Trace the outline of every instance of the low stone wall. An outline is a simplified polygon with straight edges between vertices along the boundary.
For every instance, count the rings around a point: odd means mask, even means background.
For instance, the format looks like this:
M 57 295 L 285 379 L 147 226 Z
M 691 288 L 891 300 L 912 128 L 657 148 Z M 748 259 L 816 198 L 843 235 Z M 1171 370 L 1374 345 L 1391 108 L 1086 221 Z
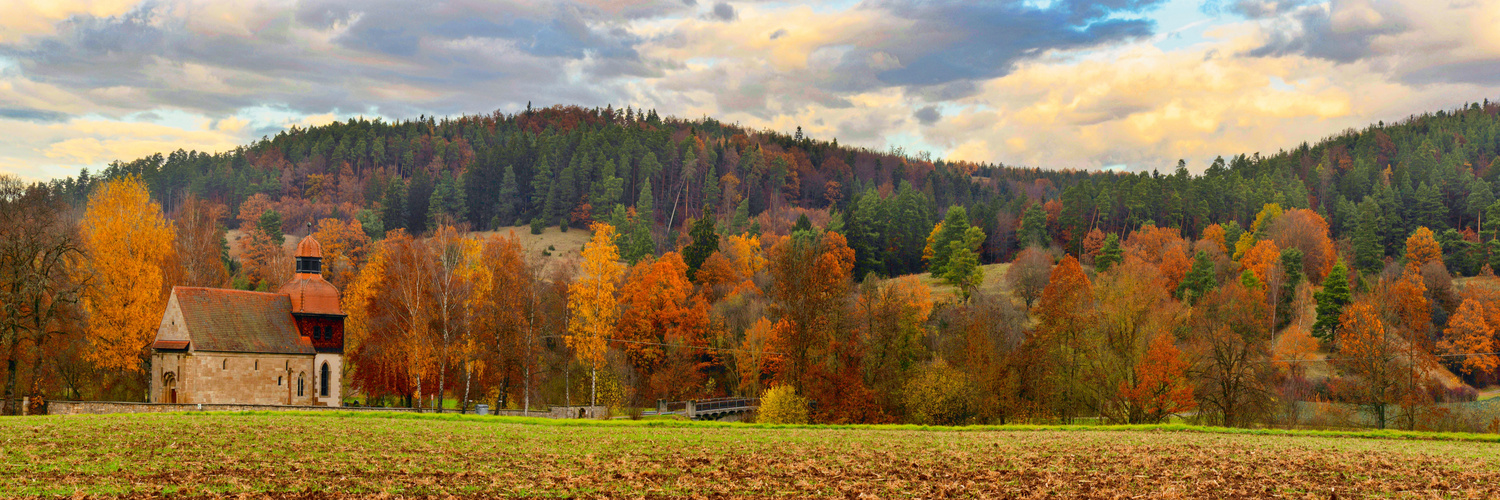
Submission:
M 559 419 L 596 418 L 604 418 L 608 413 L 608 408 L 604 406 L 573 406 L 569 407 L 553 407 L 544 411 L 535 410 L 528 412 L 523 410 L 497 409 L 490 409 L 489 414 L 499 416 L 512 416 L 535 417 Z M 583 416 L 580 418 L 580 409 Z
M 47 414 L 54 415 L 107 414 L 206 411 L 369 411 L 400 412 L 413 411 L 409 408 L 351 407 L 306 406 L 241 404 L 181 404 L 91 401 L 48 401 Z
M 47 415 L 71 415 L 172 412 L 214 411 L 242 412 L 247 411 L 319 411 L 418 412 L 413 408 L 347 406 L 339 407 L 241 404 L 181 404 L 93 401 L 48 401 L 47 406 Z M 524 416 L 555 419 L 578 418 L 581 409 L 585 418 L 601 418 L 607 414 L 607 408 L 602 406 L 585 407 L 552 407 L 546 410 L 535 410 L 528 412 L 521 410 L 490 410 L 490 415 L 505 416 Z M 458 410 L 448 409 L 443 413 L 456 413 Z M 471 406 L 467 413 L 473 414 L 474 410 Z M 433 412 L 433 410 L 423 410 L 420 412 Z

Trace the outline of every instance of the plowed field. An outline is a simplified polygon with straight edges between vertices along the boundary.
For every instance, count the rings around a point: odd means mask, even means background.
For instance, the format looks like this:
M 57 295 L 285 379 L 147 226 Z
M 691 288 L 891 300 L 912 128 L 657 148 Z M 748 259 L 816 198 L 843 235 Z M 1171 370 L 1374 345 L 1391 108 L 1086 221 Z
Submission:
M 1353 497 L 1500 498 L 1500 443 L 1486 442 L 1242 434 L 1160 430 L 953 430 L 720 427 L 533 423 L 499 419 L 393 418 L 370 416 L 194 414 L 5 418 L 0 424 L 0 496 L 188 497 L 246 493 L 250 497 L 474 496 L 597 497 L 833 497 L 1312 498 Z

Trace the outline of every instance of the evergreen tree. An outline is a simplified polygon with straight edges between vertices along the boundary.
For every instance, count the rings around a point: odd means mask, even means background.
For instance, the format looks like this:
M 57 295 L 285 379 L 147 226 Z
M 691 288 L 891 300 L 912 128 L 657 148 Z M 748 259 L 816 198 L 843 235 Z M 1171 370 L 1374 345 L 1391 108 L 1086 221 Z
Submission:
M 285 240 L 285 236 L 283 232 L 283 218 L 278 212 L 273 209 L 266 209 L 261 215 L 257 223 L 257 227 L 265 234 L 278 246 L 282 245 Z
M 1475 178 L 1468 185 L 1469 194 L 1465 200 L 1468 213 L 1475 215 L 1477 230 L 1482 234 L 1484 230 L 1484 213 L 1496 200 L 1490 184 L 1483 179 Z
M 962 242 L 970 225 L 966 210 L 961 206 L 956 205 L 950 207 L 939 231 L 935 236 L 931 244 L 933 254 L 928 266 L 932 277 L 939 278 L 945 275 L 947 265 L 951 252 L 951 243 L 956 241 Z
M 650 181 L 648 178 L 642 185 L 635 207 L 636 208 L 637 218 L 647 225 L 655 225 L 655 201 L 654 192 Z
M 1464 239 L 1460 233 L 1453 229 L 1448 229 L 1439 234 L 1437 238 L 1444 254 L 1443 259 L 1448 269 L 1462 276 L 1472 276 L 1478 274 L 1478 266 L 1473 256 L 1474 244 Z
M 377 240 L 383 237 L 385 232 L 384 223 L 380 215 L 374 211 L 369 209 L 362 209 L 355 213 L 355 219 L 359 221 L 364 232 L 372 240 Z
M 1218 286 L 1214 270 L 1214 265 L 1205 252 L 1200 251 L 1195 254 L 1194 264 L 1176 290 L 1174 295 L 1190 304 L 1196 304 L 1198 299 L 1206 295 Z M 1100 260 L 1096 257 L 1096 268 Z M 1118 241 L 1116 237 L 1116 248 L 1118 251 Z
M 536 162 L 531 180 L 531 203 L 530 212 L 533 216 L 548 220 L 549 201 L 552 191 L 554 180 L 552 164 L 553 160 L 549 150 Z
M 794 235 L 799 232 L 813 232 L 813 227 L 810 221 L 804 213 L 798 219 L 793 227 L 792 232 Z
M 424 169 L 418 168 L 414 173 L 407 187 L 407 229 L 415 235 L 421 234 L 427 230 L 427 220 L 430 207 L 430 198 L 434 189 L 431 178 Z
M 589 201 L 592 206 L 595 219 L 602 219 L 608 214 L 614 205 L 614 201 L 619 199 L 623 190 L 623 180 L 615 176 L 615 166 L 613 162 L 605 161 L 599 161 L 597 174 L 599 178 L 593 183 Z
M 1312 334 L 1326 343 L 1333 343 L 1336 339 L 1336 332 L 1343 310 L 1351 301 L 1349 284 L 1346 267 L 1341 259 L 1337 259 L 1334 266 L 1323 281 L 1323 290 L 1315 294 L 1317 305 L 1316 311 L 1317 317 L 1312 329 Z
M 382 201 L 381 218 L 386 229 L 390 230 L 407 227 L 406 207 L 407 207 L 405 182 L 398 178 L 394 178 L 388 184 Z
M 717 174 L 715 165 L 710 165 L 704 180 L 702 191 L 703 203 L 704 209 L 711 214 L 717 214 L 719 211 L 720 195 L 719 178 Z
M 1281 251 L 1280 262 L 1283 273 L 1283 281 L 1277 296 L 1276 309 L 1277 329 L 1284 327 L 1290 320 L 1295 302 L 1296 288 L 1304 280 L 1303 261 L 1304 253 L 1296 248 L 1286 248 Z
M 748 206 L 748 199 L 742 199 L 737 206 L 732 221 L 730 230 L 734 234 L 742 234 L 747 230 L 749 225 Z
M 688 266 L 688 278 L 693 279 L 698 269 L 707 258 L 719 249 L 719 236 L 716 230 L 713 218 L 706 213 L 694 223 L 690 231 L 692 243 L 683 249 L 682 253 L 684 261 Z
M 512 166 L 507 165 L 504 170 L 502 183 L 499 191 L 497 207 L 497 218 L 493 225 L 497 227 L 514 225 L 518 223 L 520 215 L 518 208 L 519 188 L 518 181 Z
M 957 288 L 963 300 L 967 301 L 974 290 L 978 288 L 983 282 L 985 273 L 979 262 L 978 255 L 978 250 L 986 235 L 979 227 L 969 226 L 961 241 L 953 241 L 949 243 L 948 259 L 943 276 L 944 281 Z
M 1046 226 L 1046 215 L 1039 204 L 1034 204 L 1027 209 L 1022 218 L 1021 227 L 1017 234 L 1019 244 L 1023 248 L 1035 246 L 1046 246 L 1050 241 Z
M 1367 197 L 1360 204 L 1358 210 L 1358 221 L 1353 240 L 1356 267 L 1367 272 L 1377 272 L 1383 265 L 1383 258 L 1385 254 L 1383 239 L 1379 233 L 1382 223 L 1380 208 L 1373 198 Z
M 1123 261 L 1123 251 L 1120 244 L 1119 237 L 1115 234 L 1111 233 L 1106 236 L 1102 247 L 1094 262 L 1096 270 L 1100 272 L 1106 272 L 1113 266 Z
M 1417 189 L 1414 209 L 1416 214 L 1416 225 L 1430 228 L 1436 233 L 1440 233 L 1449 227 L 1446 220 L 1448 209 L 1443 203 L 1441 196 L 1437 189 L 1424 182 Z

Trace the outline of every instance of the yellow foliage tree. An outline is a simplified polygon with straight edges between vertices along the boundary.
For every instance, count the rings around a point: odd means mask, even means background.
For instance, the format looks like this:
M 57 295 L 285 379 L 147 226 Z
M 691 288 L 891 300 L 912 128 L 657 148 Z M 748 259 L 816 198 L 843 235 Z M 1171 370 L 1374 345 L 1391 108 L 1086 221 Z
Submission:
M 91 346 L 85 356 L 102 369 L 112 370 L 139 371 L 148 346 L 160 321 L 167 297 L 164 266 L 173 259 L 175 233 L 163 215 L 160 205 L 151 201 L 147 187 L 137 178 L 132 176 L 107 182 L 91 196 L 81 226 L 91 280 L 84 298 L 84 306 L 88 319 L 88 336 Z
M 607 223 L 596 223 L 591 226 L 594 235 L 582 252 L 583 260 L 580 278 L 570 290 L 568 304 L 571 318 L 565 340 L 568 346 L 574 350 L 579 359 L 591 366 L 591 404 L 597 403 L 597 368 L 603 362 L 607 347 L 608 335 L 614 330 L 616 321 L 619 315 L 617 298 L 615 293 L 622 270 L 618 250 L 614 243 L 615 228 Z

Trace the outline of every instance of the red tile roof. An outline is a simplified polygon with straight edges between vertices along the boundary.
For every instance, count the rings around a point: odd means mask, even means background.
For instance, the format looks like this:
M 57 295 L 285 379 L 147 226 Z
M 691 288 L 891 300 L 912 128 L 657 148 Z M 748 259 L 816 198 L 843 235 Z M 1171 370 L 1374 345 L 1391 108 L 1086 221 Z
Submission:
M 186 330 L 196 351 L 269 353 L 286 354 L 314 354 L 314 349 L 298 332 L 291 315 L 292 305 L 288 295 L 224 289 L 187 287 L 175 287 L 173 291 L 184 316 Z
M 189 341 L 158 340 L 153 343 L 153 348 L 161 350 L 183 350 L 187 348 L 190 343 Z
M 279 289 L 279 293 L 289 295 L 291 302 L 291 311 L 295 313 L 303 313 L 337 315 L 344 315 L 340 307 L 339 292 L 332 284 L 323 279 L 322 275 L 299 273 Z

